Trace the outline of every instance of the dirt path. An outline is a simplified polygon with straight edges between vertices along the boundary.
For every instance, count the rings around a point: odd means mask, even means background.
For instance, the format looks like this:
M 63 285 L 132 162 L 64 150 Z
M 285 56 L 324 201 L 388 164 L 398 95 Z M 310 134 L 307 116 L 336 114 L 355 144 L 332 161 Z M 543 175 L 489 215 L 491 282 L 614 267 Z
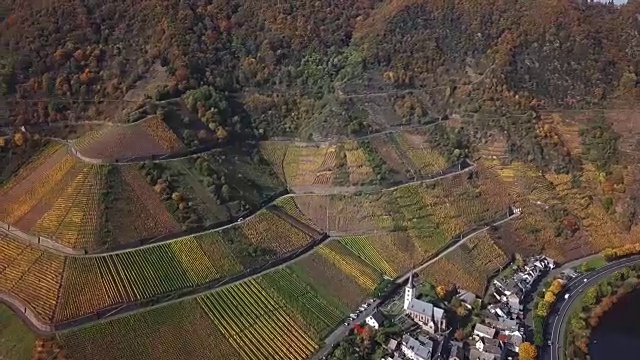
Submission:
M 61 324 L 53 325 L 42 322 L 35 314 L 30 307 L 17 298 L 8 293 L 0 293 L 0 301 L 8 305 L 35 331 L 41 334 L 51 334 L 69 331 L 126 316 L 154 308 L 197 297 L 205 293 L 222 289 L 260 276 L 288 265 L 312 254 L 318 247 L 327 242 L 336 239 L 325 234 L 301 249 L 258 269 L 251 269 L 228 279 L 220 280 L 194 288 L 181 290 L 174 293 L 161 295 L 165 300 L 157 298 L 144 300 L 137 302 L 115 307 L 111 310 L 106 309 L 101 311 L 102 316 L 93 314 Z M 441 249 L 436 256 L 411 271 L 418 271 L 445 255 L 453 249 L 479 233 L 484 231 L 490 227 L 499 225 L 519 215 L 515 214 L 507 218 L 494 223 L 476 231 L 457 241 L 450 242 Z M 408 273 L 394 280 L 399 284 L 408 277 Z
M 94 257 L 103 256 L 132 251 L 143 248 L 155 246 L 169 242 L 175 241 L 205 233 L 221 231 L 230 227 L 237 226 L 243 222 L 248 221 L 262 209 L 275 205 L 280 198 L 290 197 L 316 195 L 320 196 L 327 195 L 346 195 L 361 192 L 392 191 L 404 187 L 420 183 L 428 183 L 440 180 L 473 170 L 476 165 L 467 161 L 462 161 L 459 166 L 455 165 L 439 173 L 440 175 L 421 180 L 410 182 L 387 188 L 353 187 L 339 187 L 323 188 L 315 193 L 301 193 L 287 194 L 275 199 L 271 202 L 240 221 L 204 231 L 200 233 L 171 237 L 158 241 L 141 245 L 135 247 L 111 251 L 104 251 L 92 253 L 85 249 L 70 248 L 51 241 L 44 241 L 39 237 L 30 235 L 13 226 L 10 227 L 6 224 L 0 222 L 0 233 L 5 233 L 21 241 L 44 250 L 65 256 L 82 257 Z

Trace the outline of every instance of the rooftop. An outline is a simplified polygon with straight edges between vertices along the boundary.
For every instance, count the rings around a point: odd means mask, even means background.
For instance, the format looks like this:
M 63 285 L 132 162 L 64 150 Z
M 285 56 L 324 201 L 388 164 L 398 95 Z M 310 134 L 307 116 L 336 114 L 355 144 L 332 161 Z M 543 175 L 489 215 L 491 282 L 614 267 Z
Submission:
M 371 318 L 377 322 L 375 323 L 382 324 L 383 321 L 384 323 L 384 317 L 381 311 L 380 310 L 376 310 L 374 313 L 369 316 Z
M 388 342 L 387 348 L 388 350 L 393 351 L 396 349 L 398 342 L 398 341 L 394 339 L 390 339 L 389 344 Z
M 476 324 L 474 331 L 487 337 L 492 338 L 495 336 L 496 330 L 490 327 L 480 324 Z
M 496 355 L 487 353 L 479 350 L 476 348 L 472 347 L 470 350 L 470 354 L 469 359 L 472 360 L 494 360 L 496 359 Z
M 461 301 L 470 305 L 473 305 L 477 298 L 476 295 L 468 291 L 460 289 L 457 295 L 457 296 Z
M 405 335 L 402 341 L 404 346 L 412 351 L 419 357 L 425 359 L 431 359 L 433 343 L 429 340 L 425 338 L 421 338 L 422 342 L 417 340 L 413 338 L 408 335 Z
M 407 310 L 419 313 L 430 317 L 432 316 L 439 321 L 444 315 L 444 310 L 434 306 L 433 304 L 417 299 L 412 299 L 407 306 Z

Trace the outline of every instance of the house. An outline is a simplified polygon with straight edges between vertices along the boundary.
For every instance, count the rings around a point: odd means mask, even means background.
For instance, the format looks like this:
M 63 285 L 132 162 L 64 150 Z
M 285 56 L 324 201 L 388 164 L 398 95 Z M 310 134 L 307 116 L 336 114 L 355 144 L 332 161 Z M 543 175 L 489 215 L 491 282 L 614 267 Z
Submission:
M 415 298 L 415 289 L 413 285 L 413 274 L 410 274 L 409 280 L 405 289 L 404 304 L 405 313 L 410 317 L 425 330 L 433 334 L 445 331 L 446 327 L 446 322 L 444 310 L 430 303 Z
M 374 313 L 365 319 L 366 324 L 377 330 L 381 327 L 384 321 L 384 317 L 380 310 L 376 310 Z
M 423 337 L 417 340 L 412 337 L 408 335 L 405 335 L 402 340 L 402 345 L 401 349 L 407 358 L 413 360 L 431 360 L 432 354 L 433 342 Z
M 506 354 L 506 350 L 503 345 L 501 341 L 497 339 L 486 338 L 482 338 L 476 342 L 475 347 L 472 347 L 470 353 L 470 359 L 475 360 L 479 359 L 484 360 L 496 360 L 503 359 Z
M 451 341 L 451 349 L 449 355 L 448 360 L 464 360 L 465 358 L 465 353 L 463 344 L 460 342 Z
M 394 339 L 390 339 L 388 345 L 387 344 L 387 348 L 390 352 L 394 352 L 396 350 L 398 343 L 398 341 Z
M 475 303 L 477 299 L 477 297 L 472 293 L 468 291 L 461 289 L 457 291 L 459 292 L 456 296 L 467 308 L 472 309 L 472 308 Z
M 508 304 L 512 313 L 517 314 L 523 310 L 522 300 L 530 289 L 533 283 L 540 277 L 542 273 L 555 267 L 555 264 L 553 260 L 544 256 L 537 256 L 529 258 L 527 264 L 509 278 L 503 279 L 496 279 L 493 281 L 494 289 L 494 296 L 501 301 Z
M 474 328 L 474 333 L 472 334 L 476 335 L 481 338 L 488 338 L 490 339 L 495 337 L 496 331 L 496 330 L 490 327 L 481 324 L 477 324 Z
M 497 355 L 481 351 L 478 349 L 474 347 L 470 348 L 469 360 L 501 360 L 501 355 Z
M 518 322 L 515 320 L 509 319 L 505 317 L 485 317 L 485 322 L 492 327 L 499 330 L 505 330 L 516 331 L 518 328 Z
M 518 352 L 519 348 L 523 341 L 523 336 L 517 331 L 503 331 L 498 335 L 498 339 L 503 343 L 505 347 L 515 352 Z
M 499 339 L 483 338 L 482 338 L 477 341 L 475 346 L 478 350 L 489 353 L 493 353 L 497 351 L 501 353 L 503 347 Z

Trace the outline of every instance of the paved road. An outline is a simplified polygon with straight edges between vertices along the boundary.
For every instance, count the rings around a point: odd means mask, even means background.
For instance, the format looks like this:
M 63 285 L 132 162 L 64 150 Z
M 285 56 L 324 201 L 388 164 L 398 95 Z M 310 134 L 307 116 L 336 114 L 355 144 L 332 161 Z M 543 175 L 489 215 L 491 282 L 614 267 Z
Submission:
M 552 309 L 546 323 L 546 334 L 550 334 L 551 346 L 545 345 L 540 355 L 540 359 L 547 360 L 557 360 L 564 359 L 563 351 L 566 323 L 570 315 L 569 311 L 573 303 L 579 300 L 577 294 L 607 278 L 617 271 L 629 266 L 640 262 L 640 254 L 636 256 L 625 258 L 611 262 L 599 269 L 582 275 L 571 281 L 558 296 L 558 300 Z M 569 297 L 566 301 L 564 297 L 568 293 Z
M 492 226 L 497 226 L 520 215 L 519 213 L 510 216 L 505 219 L 495 222 L 490 225 L 476 231 L 457 241 L 450 242 L 441 250 L 437 256 L 427 260 L 394 280 L 395 284 L 401 284 L 406 281 L 412 272 L 418 272 L 447 254 L 474 236 L 487 230 Z M 354 321 L 348 325 L 341 325 L 331 334 L 326 338 L 324 347 L 317 352 L 310 360 L 318 360 L 330 353 L 334 346 L 346 336 L 349 330 L 353 325 L 364 321 L 367 317 L 373 313 L 376 308 L 384 305 L 377 301 L 366 310 Z
M 170 300 L 147 306 L 143 306 L 121 311 L 114 311 L 113 315 L 106 316 L 99 319 L 94 319 L 87 317 L 85 321 L 74 322 L 73 326 L 69 326 L 62 329 L 54 329 L 51 325 L 41 321 L 30 307 L 19 299 L 10 294 L 0 292 L 0 301 L 10 306 L 23 320 L 33 330 L 41 334 L 49 334 L 77 329 L 98 323 L 126 316 L 153 308 L 200 296 L 204 293 L 222 289 L 255 278 L 288 265 L 311 254 L 321 245 L 337 238 L 328 237 L 292 257 L 286 261 L 266 267 L 254 273 L 247 274 L 233 281 L 226 282 L 212 286 L 203 285 L 201 291 L 194 291 L 188 294 L 178 294 Z M 515 214 L 506 219 L 501 220 L 472 233 L 459 241 L 448 243 L 439 255 L 416 267 L 416 271 L 423 268 L 427 264 L 431 263 L 466 241 L 470 238 L 491 227 L 502 223 L 519 215 Z M 328 337 L 325 347 L 317 354 L 317 360 L 330 351 L 332 346 L 346 335 L 350 326 L 342 325 Z M 354 323 L 362 322 L 379 305 L 378 301 L 358 317 Z M 408 273 L 396 279 L 395 283 L 401 283 L 407 279 Z

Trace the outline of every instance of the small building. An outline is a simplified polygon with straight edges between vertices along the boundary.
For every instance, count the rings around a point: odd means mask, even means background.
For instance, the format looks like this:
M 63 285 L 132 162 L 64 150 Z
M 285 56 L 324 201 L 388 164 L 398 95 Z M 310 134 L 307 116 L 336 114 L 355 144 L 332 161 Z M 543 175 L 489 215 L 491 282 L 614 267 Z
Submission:
M 477 341 L 476 346 L 479 350 L 486 352 L 494 352 L 496 348 L 497 349 L 501 350 L 502 346 L 502 345 L 499 339 L 485 338 L 481 338 L 481 339 Z
M 517 331 L 518 327 L 518 322 L 515 320 L 509 319 L 505 317 L 496 318 L 492 317 L 485 317 L 485 322 L 492 327 L 499 330 Z
M 402 340 L 402 351 L 408 359 L 415 360 L 431 360 L 432 355 L 433 343 L 429 340 L 423 337 L 417 340 L 412 337 L 408 335 L 405 335 Z
M 463 344 L 460 342 L 451 341 L 451 347 L 449 355 L 448 360 L 464 360 L 465 358 L 465 353 Z
M 481 324 L 477 324 L 474 328 L 474 335 L 476 335 L 481 338 L 488 338 L 490 339 L 495 337 L 496 331 L 496 330 L 490 327 Z
M 377 330 L 378 329 L 382 326 L 384 321 L 384 317 L 380 310 L 376 310 L 374 313 L 365 319 L 366 324 Z
M 505 331 L 498 334 L 498 339 L 503 343 L 505 347 L 515 352 L 518 352 L 520 346 L 524 340 L 522 335 L 517 331 Z
M 485 352 L 482 351 L 474 347 L 470 348 L 469 360 L 501 360 L 501 355 L 497 355 Z
M 477 299 L 476 295 L 468 291 L 462 289 L 461 288 L 456 296 L 467 308 L 471 309 L 476 301 Z
M 390 339 L 388 345 L 387 343 L 387 347 L 388 351 L 393 352 L 396 350 L 398 343 L 398 341 L 394 339 Z

